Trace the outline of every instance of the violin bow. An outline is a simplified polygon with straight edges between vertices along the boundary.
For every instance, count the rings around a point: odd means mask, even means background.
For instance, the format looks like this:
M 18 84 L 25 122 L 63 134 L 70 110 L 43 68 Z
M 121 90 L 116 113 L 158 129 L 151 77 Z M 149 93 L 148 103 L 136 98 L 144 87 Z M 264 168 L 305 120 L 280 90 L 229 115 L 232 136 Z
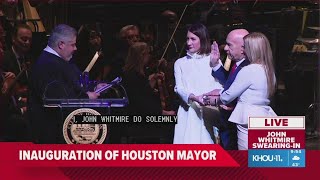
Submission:
M 182 19 L 182 17 L 183 17 L 188 6 L 192 6 L 200 0 L 197 0 L 195 1 L 190 4 L 185 5 L 184 9 L 181 15 L 180 16 L 180 17 L 171 36 L 168 43 L 167 44 L 167 45 L 160 59 L 163 59 L 167 51 L 170 44 L 171 43 L 177 29 Z

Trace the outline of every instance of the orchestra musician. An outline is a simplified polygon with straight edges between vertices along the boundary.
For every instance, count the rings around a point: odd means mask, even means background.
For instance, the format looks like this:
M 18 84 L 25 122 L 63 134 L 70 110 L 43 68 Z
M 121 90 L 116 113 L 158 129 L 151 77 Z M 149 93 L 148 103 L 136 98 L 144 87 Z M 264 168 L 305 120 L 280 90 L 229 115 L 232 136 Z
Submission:
M 170 111 L 163 110 L 161 106 L 160 97 L 155 94 L 153 89 L 156 85 L 158 78 L 164 78 L 164 73 L 160 72 L 147 75 L 145 71 L 145 68 L 148 63 L 150 59 L 150 48 L 146 43 L 142 42 L 135 42 L 129 49 L 128 54 L 124 68 L 124 84 L 126 88 L 128 95 L 130 104 L 129 105 L 129 112 L 139 114 L 146 114 L 144 113 L 159 115 L 161 114 L 168 115 L 174 114 L 174 112 Z
M 106 71 L 108 81 L 109 80 L 111 80 L 115 78 L 123 75 L 123 66 L 124 68 L 126 57 L 127 59 L 128 51 L 129 47 L 133 44 L 140 41 L 140 32 L 139 28 L 135 25 L 127 25 L 123 27 L 122 27 L 119 32 L 119 37 L 118 42 L 116 45 L 116 53 L 109 64 L 108 63 L 108 68 Z
M 22 114 L 22 109 L 21 109 L 17 106 L 17 102 L 14 97 L 11 93 L 12 92 L 8 93 L 7 94 L 9 86 L 11 86 L 11 80 L 16 78 L 15 74 L 11 72 L 5 72 L 0 69 L 0 115 L 1 119 L 0 124 L 0 141 L 27 141 L 28 139 L 28 129 L 27 125 L 26 120 Z
M 7 135 L 6 140 L 9 141 L 25 141 L 29 140 L 29 123 L 26 116 L 27 110 L 27 101 L 28 81 L 30 72 L 27 68 L 32 61 L 31 55 L 30 55 L 32 40 L 32 34 L 31 30 L 29 26 L 24 24 L 18 24 L 14 29 L 12 36 L 12 46 L 5 51 L 4 56 L 3 62 L 0 67 L 6 72 L 10 72 L 14 73 L 14 76 L 9 76 L 6 74 L 1 93 L 5 98 L 7 106 L 5 107 L 6 111 L 4 111 L 7 115 L 7 119 L 5 127 L 6 135 Z
M 28 25 L 22 24 L 18 24 L 15 28 L 12 35 L 12 46 L 5 51 L 4 56 L 3 63 L 1 66 L 4 71 L 12 72 L 16 75 L 17 75 L 22 71 L 23 67 L 23 65 L 25 65 L 32 62 L 31 59 L 32 59 L 30 54 L 32 42 L 32 33 L 31 29 Z M 22 76 L 19 81 L 20 84 L 27 85 L 28 83 L 28 71 L 26 71 Z
M 145 70 L 147 64 L 150 59 L 150 48 L 146 43 L 142 42 L 135 42 L 129 49 L 128 54 L 124 68 L 123 84 L 127 92 L 128 98 L 129 98 L 128 113 L 134 115 L 173 115 L 176 113 L 173 111 L 168 111 L 163 109 L 161 105 L 160 97 L 154 92 L 154 88 L 157 82 L 160 78 L 164 78 L 164 73 L 160 72 L 155 73 L 148 75 Z M 133 137 L 140 137 L 134 139 L 147 140 L 151 137 L 158 137 L 159 141 L 152 140 L 152 143 L 158 143 L 163 141 L 172 143 L 172 131 L 168 125 L 146 126 L 140 126 L 127 127 L 128 136 Z

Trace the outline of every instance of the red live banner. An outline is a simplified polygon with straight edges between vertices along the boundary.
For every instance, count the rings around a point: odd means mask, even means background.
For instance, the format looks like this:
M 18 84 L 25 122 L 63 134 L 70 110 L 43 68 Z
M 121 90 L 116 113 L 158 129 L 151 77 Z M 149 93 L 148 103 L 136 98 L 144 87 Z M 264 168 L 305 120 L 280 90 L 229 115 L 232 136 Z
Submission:
M 0 157 L 1 161 L 7 164 L 13 164 L 16 166 L 36 166 L 59 167 L 144 167 L 207 167 L 239 167 L 239 164 L 225 151 L 218 145 L 187 145 L 157 144 L 147 145 L 143 144 L 135 145 L 122 145 L 109 144 L 97 145 L 44 145 L 28 143 L 0 143 L 0 146 L 2 150 Z

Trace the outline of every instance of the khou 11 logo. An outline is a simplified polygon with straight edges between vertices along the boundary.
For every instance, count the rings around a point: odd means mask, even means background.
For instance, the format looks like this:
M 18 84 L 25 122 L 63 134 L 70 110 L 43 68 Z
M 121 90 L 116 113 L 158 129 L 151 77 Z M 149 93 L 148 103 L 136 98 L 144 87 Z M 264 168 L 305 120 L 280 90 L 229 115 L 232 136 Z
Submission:
M 305 116 L 278 116 L 276 117 L 250 117 L 248 125 L 248 166 L 251 167 L 305 167 Z

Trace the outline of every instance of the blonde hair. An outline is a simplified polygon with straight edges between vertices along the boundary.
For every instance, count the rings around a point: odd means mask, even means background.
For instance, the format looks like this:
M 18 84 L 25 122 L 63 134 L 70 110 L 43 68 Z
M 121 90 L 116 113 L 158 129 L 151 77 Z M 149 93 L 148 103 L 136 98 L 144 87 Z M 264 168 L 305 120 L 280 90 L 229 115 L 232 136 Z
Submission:
M 245 53 L 247 57 L 251 64 L 262 64 L 264 68 L 267 77 L 268 91 L 268 96 L 271 97 L 275 92 L 276 81 L 274 68 L 273 63 L 273 57 L 272 52 L 269 41 L 265 35 L 259 32 L 254 32 L 249 34 L 244 37 L 244 47 Z
M 144 62 L 144 56 L 147 51 L 149 47 L 146 43 L 142 42 L 136 42 L 129 48 L 128 53 L 126 60 L 125 66 L 124 66 L 123 70 L 127 72 L 128 71 L 133 71 L 138 72 L 141 74 L 143 74 Z

